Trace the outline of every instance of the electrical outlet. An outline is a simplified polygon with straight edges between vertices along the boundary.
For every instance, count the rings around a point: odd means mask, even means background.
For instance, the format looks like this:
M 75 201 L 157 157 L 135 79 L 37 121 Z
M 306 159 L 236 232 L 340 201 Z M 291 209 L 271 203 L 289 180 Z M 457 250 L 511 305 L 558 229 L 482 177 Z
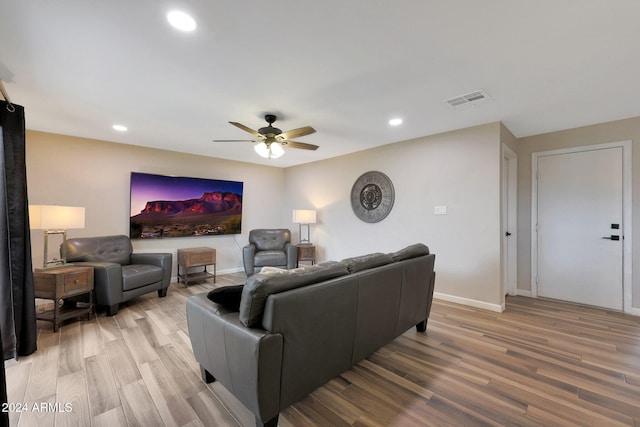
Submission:
M 434 209 L 434 214 L 437 215 L 446 215 L 447 213 L 447 206 L 443 205 L 444 206 L 435 206 Z

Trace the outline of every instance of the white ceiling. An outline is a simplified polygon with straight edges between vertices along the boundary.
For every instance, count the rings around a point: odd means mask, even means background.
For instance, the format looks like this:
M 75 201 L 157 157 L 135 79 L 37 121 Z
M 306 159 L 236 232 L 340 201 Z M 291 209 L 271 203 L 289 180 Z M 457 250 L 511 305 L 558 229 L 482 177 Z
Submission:
M 332 157 L 379 145 L 500 120 L 518 137 L 554 131 L 640 115 L 640 2 L 636 0 L 547 0 L 525 1 L 501 0 L 175 0 L 55 0 L 0 0 L 0 76 L 13 102 L 25 106 L 27 129 L 37 130 L 284 167 Z M 255 154 L 252 143 L 213 143 L 211 139 L 244 139 L 252 136 L 226 123 L 234 120 L 255 129 L 265 125 L 263 118 L 266 111 L 280 116 L 275 125 L 284 131 L 311 124 L 318 132 L 298 140 L 321 146 L 316 152 L 290 149 L 278 160 L 264 160 Z M 178 8 L 193 14 L 199 26 L 194 33 L 180 33 L 167 24 L 165 12 Z M 451 109 L 443 100 L 482 88 L 491 98 L 491 102 L 459 110 Z M 128 133 L 117 133 L 110 128 L 115 122 L 129 126 Z M 405 120 L 402 126 L 392 127 L 386 122 L 397 115 Z

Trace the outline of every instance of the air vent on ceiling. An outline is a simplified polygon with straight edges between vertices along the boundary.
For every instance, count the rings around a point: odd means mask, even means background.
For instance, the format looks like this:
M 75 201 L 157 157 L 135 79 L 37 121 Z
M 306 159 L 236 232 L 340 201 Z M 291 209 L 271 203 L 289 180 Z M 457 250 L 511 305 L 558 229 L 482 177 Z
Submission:
M 490 97 L 482 90 L 478 90 L 462 95 L 461 95 L 448 99 L 444 101 L 451 107 L 456 109 L 465 106 L 475 105 L 483 103 L 489 101 Z

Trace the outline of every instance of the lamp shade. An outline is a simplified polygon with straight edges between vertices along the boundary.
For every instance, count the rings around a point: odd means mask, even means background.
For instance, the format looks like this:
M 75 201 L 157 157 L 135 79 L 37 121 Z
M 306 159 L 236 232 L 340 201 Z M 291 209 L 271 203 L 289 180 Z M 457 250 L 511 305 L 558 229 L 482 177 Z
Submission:
M 51 205 L 29 205 L 29 214 L 30 228 L 35 229 L 53 230 L 62 229 L 77 229 L 85 227 L 85 207 L 75 207 Z
M 316 210 L 293 210 L 293 222 L 301 224 L 316 224 Z

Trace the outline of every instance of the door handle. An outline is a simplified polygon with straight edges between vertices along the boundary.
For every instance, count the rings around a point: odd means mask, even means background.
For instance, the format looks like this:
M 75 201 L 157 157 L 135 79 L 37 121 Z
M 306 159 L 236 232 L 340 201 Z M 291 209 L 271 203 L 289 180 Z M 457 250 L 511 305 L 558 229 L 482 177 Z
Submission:
M 620 240 L 620 236 L 618 235 L 612 235 L 608 237 L 602 237 L 603 239 L 607 239 L 611 240 L 618 241 Z
M 508 237 L 512 235 L 513 234 L 507 231 L 506 233 L 505 231 L 505 236 Z

